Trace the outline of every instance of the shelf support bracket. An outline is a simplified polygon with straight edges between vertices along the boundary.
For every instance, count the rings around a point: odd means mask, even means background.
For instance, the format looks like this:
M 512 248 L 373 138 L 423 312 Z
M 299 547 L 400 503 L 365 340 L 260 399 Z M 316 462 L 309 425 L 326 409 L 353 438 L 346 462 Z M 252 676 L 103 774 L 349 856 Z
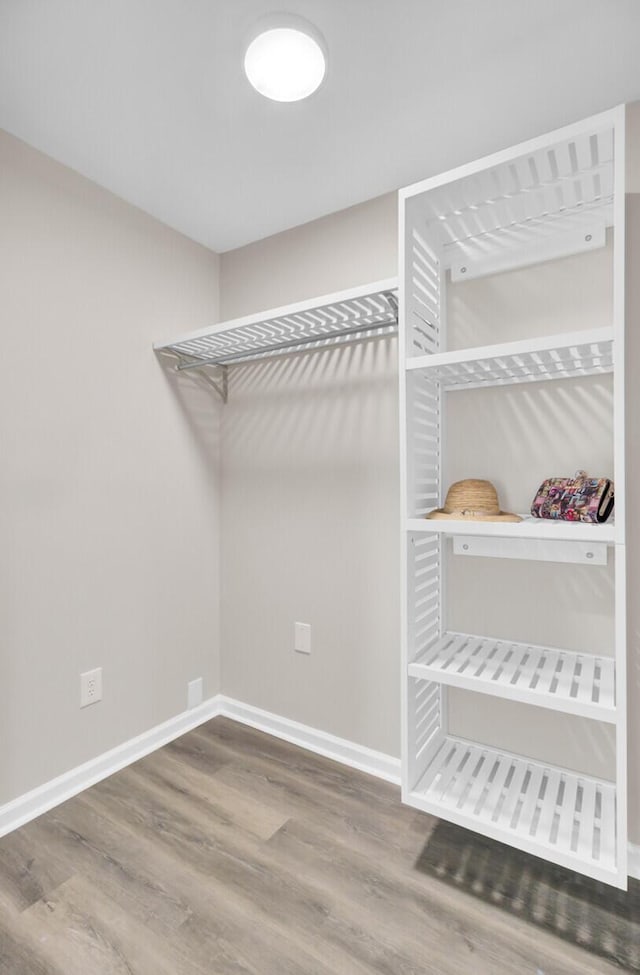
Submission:
M 228 370 L 226 365 L 220 365 L 216 367 L 219 371 L 219 380 L 211 376 L 203 369 L 199 374 L 216 392 L 220 397 L 223 403 L 226 404 L 228 400 Z
M 170 356 L 173 359 L 177 360 L 173 368 L 176 373 L 180 373 L 190 366 L 197 366 L 200 370 L 196 375 L 203 379 L 220 397 L 223 403 L 226 404 L 228 400 L 228 369 L 226 365 L 222 364 L 217 364 L 197 362 L 193 362 L 187 359 L 174 350 L 168 349 L 161 349 L 158 354 Z M 214 377 L 206 370 L 206 366 L 217 369 L 217 375 Z

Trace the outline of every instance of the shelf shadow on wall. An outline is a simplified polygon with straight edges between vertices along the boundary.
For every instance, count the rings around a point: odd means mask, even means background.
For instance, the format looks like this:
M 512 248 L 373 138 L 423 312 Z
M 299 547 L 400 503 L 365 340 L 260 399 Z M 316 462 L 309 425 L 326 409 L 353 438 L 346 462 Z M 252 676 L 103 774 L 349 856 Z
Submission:
M 180 407 L 182 418 L 194 442 L 200 450 L 203 461 L 212 476 L 217 474 L 219 460 L 220 440 L 220 424 L 223 406 L 222 400 L 205 376 L 198 370 L 178 372 L 175 368 L 175 360 L 167 356 L 157 356 L 165 380 Z
M 225 460 L 229 466 L 262 476 L 268 471 L 282 476 L 292 471 L 310 476 L 315 472 L 335 473 L 340 470 L 375 466 L 376 471 L 397 473 L 397 343 L 395 337 L 381 337 L 361 343 L 335 347 L 230 367 L 229 373 L 229 400 L 224 415 Z
M 416 864 L 417 869 L 533 925 L 619 965 L 627 971 L 640 972 L 640 883 L 630 879 L 628 892 L 621 891 L 441 820 L 433 831 Z

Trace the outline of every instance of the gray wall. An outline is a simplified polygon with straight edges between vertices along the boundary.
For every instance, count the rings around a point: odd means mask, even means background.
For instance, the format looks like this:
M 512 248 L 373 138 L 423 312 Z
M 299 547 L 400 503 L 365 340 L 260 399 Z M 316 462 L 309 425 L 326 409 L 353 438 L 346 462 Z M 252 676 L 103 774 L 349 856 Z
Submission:
M 218 257 L 9 136 L 0 134 L 0 502 L 0 802 L 7 801 L 185 709 L 187 680 L 203 675 L 207 696 L 219 687 L 219 585 L 218 406 L 212 394 L 190 382 L 177 389 L 150 351 L 153 342 L 215 320 L 218 310 Z M 104 701 L 80 711 L 79 673 L 96 665 L 104 668 Z
M 233 697 L 390 754 L 399 754 L 399 539 L 398 437 L 396 338 L 232 369 L 229 401 L 224 414 L 222 460 L 223 481 L 222 592 L 223 616 L 223 691 Z M 221 256 L 222 315 L 224 319 L 397 274 L 395 195 L 390 195 Z M 312 625 L 312 653 L 308 657 L 293 653 L 294 620 Z

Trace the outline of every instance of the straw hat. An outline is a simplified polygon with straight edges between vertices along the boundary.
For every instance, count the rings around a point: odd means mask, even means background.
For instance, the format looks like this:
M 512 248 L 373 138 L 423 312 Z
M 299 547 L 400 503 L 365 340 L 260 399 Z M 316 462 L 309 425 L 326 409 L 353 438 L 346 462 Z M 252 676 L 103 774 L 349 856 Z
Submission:
M 520 516 L 500 510 L 497 492 L 493 484 L 487 480 L 473 479 L 465 479 L 452 484 L 449 488 L 443 508 L 434 510 L 425 516 L 429 519 L 440 519 L 486 521 L 495 522 L 499 521 L 518 522 L 522 520 Z

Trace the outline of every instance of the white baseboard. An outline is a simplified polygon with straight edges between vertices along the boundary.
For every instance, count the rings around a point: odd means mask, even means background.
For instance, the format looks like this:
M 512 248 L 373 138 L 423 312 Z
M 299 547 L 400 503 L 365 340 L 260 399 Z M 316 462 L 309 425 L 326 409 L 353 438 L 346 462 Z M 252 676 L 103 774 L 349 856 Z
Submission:
M 220 696 L 220 713 L 228 717 L 321 755 L 396 784 L 400 784 L 400 763 L 399 759 L 297 722 L 226 697 Z
M 394 757 L 221 695 L 217 695 L 193 709 L 186 711 L 138 736 L 67 772 L 0 807 L 0 837 L 9 833 L 112 774 L 213 718 L 222 715 L 351 767 L 396 784 L 400 783 L 400 760 Z M 629 877 L 640 879 L 640 845 L 629 844 Z
M 348 741 L 220 695 L 216 695 L 198 706 L 182 713 L 140 735 L 53 779 L 0 807 L 0 837 L 7 834 L 118 771 L 209 720 L 221 714 L 340 762 L 392 782 L 399 782 L 399 760 Z
M 189 710 L 178 715 L 140 735 L 53 779 L 0 807 L 0 837 L 9 833 L 98 782 L 214 717 L 220 713 L 220 697 L 216 696 Z

